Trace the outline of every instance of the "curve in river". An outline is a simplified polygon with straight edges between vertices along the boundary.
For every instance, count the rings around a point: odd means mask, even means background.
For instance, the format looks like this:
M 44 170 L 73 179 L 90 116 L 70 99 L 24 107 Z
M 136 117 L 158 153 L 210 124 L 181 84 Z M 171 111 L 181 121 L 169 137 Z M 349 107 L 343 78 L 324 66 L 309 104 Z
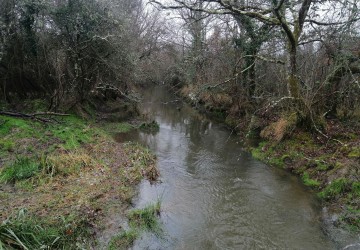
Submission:
M 169 94 L 164 88 L 158 87 L 146 91 L 142 111 L 155 118 L 160 126 L 160 131 L 155 135 L 140 133 L 133 136 L 137 140 L 147 145 L 157 155 L 162 183 L 153 186 L 146 182 L 141 183 L 139 196 L 135 202 L 137 207 L 142 207 L 160 198 L 162 209 L 161 222 L 165 232 L 163 237 L 159 238 L 149 233 L 136 241 L 133 249 L 334 249 L 339 248 L 325 235 L 321 221 L 321 212 L 316 200 L 299 182 L 297 178 L 284 171 L 269 167 L 254 159 L 247 153 L 241 150 L 238 137 L 231 135 L 229 131 L 220 124 L 215 124 Z

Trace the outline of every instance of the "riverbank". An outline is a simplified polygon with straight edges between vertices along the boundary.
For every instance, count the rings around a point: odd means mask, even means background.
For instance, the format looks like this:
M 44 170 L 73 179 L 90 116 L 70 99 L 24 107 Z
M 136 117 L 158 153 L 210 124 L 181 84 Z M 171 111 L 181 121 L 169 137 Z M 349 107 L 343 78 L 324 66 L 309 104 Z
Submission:
M 256 146 L 252 143 L 247 145 L 247 149 L 252 153 L 253 157 L 270 165 L 288 170 L 298 176 L 302 181 L 304 185 L 313 190 L 329 213 L 334 215 L 331 222 L 337 227 L 342 227 L 348 230 L 358 232 L 360 231 L 360 123 L 355 121 L 332 119 L 325 120 L 324 133 L 306 131 L 296 128 L 285 135 L 286 121 L 281 120 L 273 121 L 269 125 L 269 121 L 262 121 L 260 117 L 246 120 L 236 116 L 230 95 L 222 92 L 214 92 L 204 89 L 197 89 L 191 86 L 186 86 L 179 90 L 179 94 L 194 106 L 220 121 L 226 124 L 229 128 L 240 136 L 245 143 L 256 136 Z
M 46 116 L 51 122 L 5 116 L 0 116 L 0 191 L 1 200 L 0 209 L 0 247 L 9 247 L 29 249 L 51 248 L 55 249 L 96 248 L 100 245 L 104 246 L 109 242 L 111 237 L 104 235 L 109 228 L 112 233 L 121 233 L 120 224 L 115 226 L 111 216 L 116 212 L 118 223 L 120 218 L 126 219 L 126 212 L 129 208 L 137 184 L 144 178 L 154 182 L 158 176 L 155 161 L 155 156 L 146 148 L 135 143 L 118 143 L 113 140 L 113 133 L 129 131 L 135 127 L 127 123 L 112 122 L 96 123 L 88 120 L 84 120 L 74 115 L 67 116 Z

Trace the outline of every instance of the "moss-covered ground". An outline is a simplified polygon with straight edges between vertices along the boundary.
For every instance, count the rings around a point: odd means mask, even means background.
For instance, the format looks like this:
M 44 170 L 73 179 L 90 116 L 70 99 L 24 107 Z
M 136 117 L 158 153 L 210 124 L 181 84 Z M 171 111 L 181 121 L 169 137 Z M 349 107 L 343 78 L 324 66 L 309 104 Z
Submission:
M 116 132 L 126 132 L 133 128 L 129 123 L 111 123 L 95 124 L 72 115 L 56 117 L 52 123 L 42 123 L 37 121 L 4 116 L 0 116 L 0 223 L 0 249 L 85 249 L 96 248 L 97 234 L 103 230 L 108 216 L 118 207 L 117 211 L 125 217 L 127 208 L 135 192 L 134 188 L 144 177 L 152 181 L 158 177 L 154 155 L 144 147 L 136 143 L 116 143 L 110 134 Z

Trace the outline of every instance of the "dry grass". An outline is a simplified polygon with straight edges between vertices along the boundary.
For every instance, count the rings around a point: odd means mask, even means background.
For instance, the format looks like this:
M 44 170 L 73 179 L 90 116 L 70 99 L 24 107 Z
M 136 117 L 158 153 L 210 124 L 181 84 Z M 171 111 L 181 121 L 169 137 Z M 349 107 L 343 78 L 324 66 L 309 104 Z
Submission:
M 57 140 L 48 140 L 41 146 L 40 141 L 36 141 L 37 145 L 35 151 L 42 147 L 47 148 L 53 146 L 54 150 L 46 154 L 31 159 L 39 162 L 40 169 L 35 175 L 23 180 L 19 180 L 12 184 L 1 184 L 2 190 L 0 208 L 0 220 L 4 221 L 19 210 L 26 209 L 30 215 L 50 223 L 55 222 L 60 218 L 72 217 L 76 227 L 78 222 L 92 232 L 100 232 L 111 214 L 112 207 L 116 206 L 121 208 L 117 216 L 125 215 L 125 210 L 135 193 L 135 186 L 144 178 L 154 181 L 158 176 L 154 156 L 145 148 L 135 143 L 123 144 L 114 142 L 112 138 L 104 133 L 97 133 L 92 138 L 90 143 L 84 143 L 80 146 L 72 149 L 57 144 Z M 30 143 L 34 140 L 19 139 Z
M 282 117 L 277 121 L 264 128 L 261 132 L 260 135 L 263 139 L 265 139 L 269 141 L 279 142 L 285 138 L 296 126 L 296 118 L 293 117 L 293 115 L 291 115 L 287 117 Z

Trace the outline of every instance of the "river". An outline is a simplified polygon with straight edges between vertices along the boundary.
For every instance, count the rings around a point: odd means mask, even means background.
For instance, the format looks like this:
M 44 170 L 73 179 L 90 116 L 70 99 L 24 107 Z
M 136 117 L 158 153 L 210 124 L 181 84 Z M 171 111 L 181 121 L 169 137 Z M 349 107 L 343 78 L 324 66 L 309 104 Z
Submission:
M 340 247 L 327 234 L 322 221 L 322 210 L 314 195 L 302 185 L 298 178 L 282 170 L 270 167 L 252 158 L 250 154 L 242 150 L 240 138 L 233 134 L 221 124 L 215 123 L 182 102 L 160 86 L 145 92 L 142 112 L 155 119 L 160 126 L 159 132 L 152 134 L 137 132 L 131 138 L 148 146 L 157 156 L 158 165 L 161 175 L 161 183 L 152 186 L 146 181 L 141 183 L 138 196 L 134 202 L 140 208 L 161 199 L 161 221 L 164 234 L 161 238 L 148 232 L 135 242 L 133 249 L 336 249 Z

